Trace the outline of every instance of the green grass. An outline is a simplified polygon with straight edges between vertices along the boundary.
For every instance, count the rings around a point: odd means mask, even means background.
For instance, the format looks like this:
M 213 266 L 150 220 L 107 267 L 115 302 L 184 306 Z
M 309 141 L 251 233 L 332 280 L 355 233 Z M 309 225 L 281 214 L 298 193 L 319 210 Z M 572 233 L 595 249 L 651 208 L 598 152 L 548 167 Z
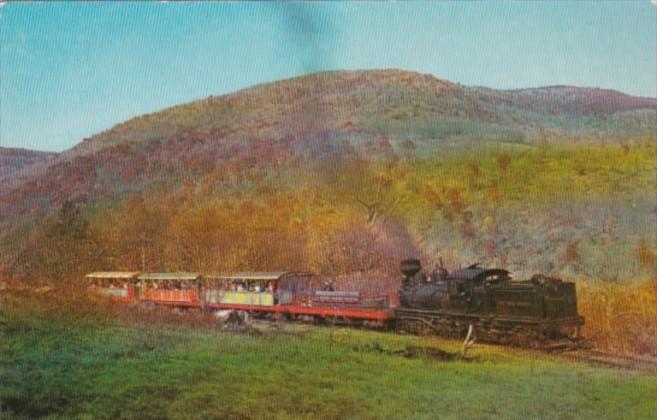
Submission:
M 1 317 L 5 325 L 0 331 L 0 400 L 4 415 L 32 418 L 42 416 L 54 418 L 476 418 L 654 418 L 656 381 L 650 374 L 597 368 L 534 354 L 495 347 L 475 346 L 470 355 L 476 360 L 447 362 L 421 358 L 410 359 L 395 353 L 409 345 L 431 346 L 457 352 L 460 344 L 441 340 L 357 330 L 291 327 L 277 332 L 246 333 L 193 330 L 183 326 L 147 328 L 35 319 Z

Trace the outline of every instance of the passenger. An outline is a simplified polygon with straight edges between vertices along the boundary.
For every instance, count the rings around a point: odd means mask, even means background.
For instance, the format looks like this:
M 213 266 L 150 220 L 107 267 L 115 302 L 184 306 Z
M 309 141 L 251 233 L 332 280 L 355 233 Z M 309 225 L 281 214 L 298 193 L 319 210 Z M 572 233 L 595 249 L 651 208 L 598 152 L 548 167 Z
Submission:
M 274 289 L 273 286 L 273 284 L 270 280 L 267 284 L 267 292 L 273 293 Z
M 244 285 L 243 287 L 242 283 L 238 283 L 236 291 L 237 290 L 239 292 L 243 292 L 244 290 Z

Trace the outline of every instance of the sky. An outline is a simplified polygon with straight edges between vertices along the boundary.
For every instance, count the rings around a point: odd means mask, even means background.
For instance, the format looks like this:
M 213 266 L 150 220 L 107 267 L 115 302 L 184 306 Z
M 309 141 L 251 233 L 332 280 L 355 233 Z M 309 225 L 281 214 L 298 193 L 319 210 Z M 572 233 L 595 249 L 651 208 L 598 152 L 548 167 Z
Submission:
M 324 70 L 394 68 L 416 71 L 463 84 L 505 89 L 557 85 L 571 85 L 609 88 L 635 95 L 657 97 L 657 1 L 641 0 L 635 1 L 542 1 L 493 2 L 235 3 L 117 2 L 101 3 L 7 3 L 0 7 L 0 146 L 53 151 L 64 151 L 90 136 L 135 116 L 213 95 L 225 94 L 256 84 Z

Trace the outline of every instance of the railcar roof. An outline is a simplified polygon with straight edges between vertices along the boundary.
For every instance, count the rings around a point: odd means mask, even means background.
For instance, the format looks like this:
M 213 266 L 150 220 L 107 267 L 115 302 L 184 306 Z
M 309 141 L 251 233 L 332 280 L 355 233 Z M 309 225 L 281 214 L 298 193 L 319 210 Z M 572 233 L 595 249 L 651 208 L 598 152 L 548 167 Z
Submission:
M 311 276 L 313 273 L 303 272 L 276 271 L 274 272 L 246 272 L 224 273 L 209 274 L 204 277 L 211 279 L 221 279 L 244 280 L 278 280 L 284 277 L 291 276 Z
M 85 278 L 90 279 L 134 279 L 141 273 L 137 272 L 94 272 L 86 275 Z
M 175 273 L 145 273 L 138 276 L 137 279 L 142 280 L 172 281 L 189 280 L 195 280 L 200 278 L 202 276 L 198 273 L 177 272 Z

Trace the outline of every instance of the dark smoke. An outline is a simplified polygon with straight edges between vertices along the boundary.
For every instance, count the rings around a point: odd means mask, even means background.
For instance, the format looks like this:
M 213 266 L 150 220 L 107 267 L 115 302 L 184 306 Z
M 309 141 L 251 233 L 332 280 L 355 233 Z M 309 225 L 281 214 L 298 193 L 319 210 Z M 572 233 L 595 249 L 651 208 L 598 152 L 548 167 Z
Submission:
M 333 22 L 326 14 L 314 13 L 320 5 L 304 4 L 283 4 L 282 16 L 284 28 L 302 60 L 301 64 L 304 73 L 315 72 L 330 69 L 333 55 L 330 45 L 326 45 L 327 40 L 331 39 L 337 32 Z

